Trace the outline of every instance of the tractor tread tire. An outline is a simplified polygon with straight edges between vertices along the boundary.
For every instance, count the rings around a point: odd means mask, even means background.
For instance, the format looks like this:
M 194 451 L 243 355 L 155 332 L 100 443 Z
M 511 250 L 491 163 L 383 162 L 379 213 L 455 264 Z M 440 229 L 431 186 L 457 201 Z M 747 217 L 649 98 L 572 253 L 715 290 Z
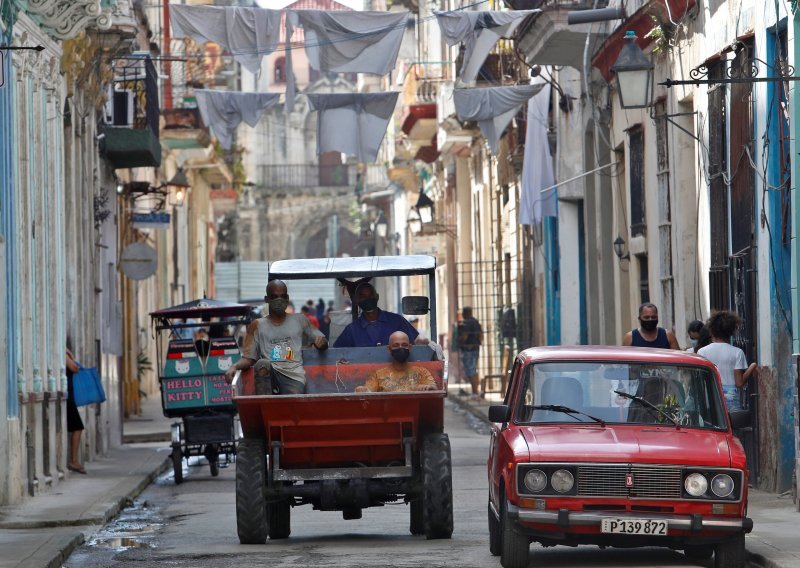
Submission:
M 236 504 L 237 532 L 241 544 L 262 544 L 266 541 L 269 531 L 265 493 L 266 458 L 264 441 L 260 439 L 245 438 L 240 441 L 237 454 L 236 477 Z
M 281 539 L 285 539 L 289 537 L 291 533 L 291 507 L 288 499 L 283 499 L 267 504 L 267 511 L 269 530 L 269 538 L 273 540 Z
M 450 442 L 447 434 L 437 433 L 426 436 L 423 443 L 421 462 L 423 477 L 423 498 L 425 535 L 427 539 L 448 539 L 452 537 L 453 527 L 452 468 Z

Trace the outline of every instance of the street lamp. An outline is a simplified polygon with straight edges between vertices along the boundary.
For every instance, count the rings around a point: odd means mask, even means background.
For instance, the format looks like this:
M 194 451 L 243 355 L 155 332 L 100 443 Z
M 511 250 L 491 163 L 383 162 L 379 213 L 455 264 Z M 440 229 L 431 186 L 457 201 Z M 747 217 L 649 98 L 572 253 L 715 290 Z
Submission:
M 380 211 L 376 220 L 375 225 L 375 232 L 378 237 L 385 238 L 387 234 L 388 228 L 388 224 L 384 215 L 383 211 Z
M 620 236 L 618 236 L 613 243 L 614 251 L 616 255 L 620 261 L 630 259 L 630 255 L 625 249 L 626 241 Z
M 433 222 L 433 211 L 434 203 L 424 192 L 423 188 L 420 187 L 419 195 L 415 207 L 416 211 L 418 212 L 421 223 L 427 224 Z
M 646 108 L 652 105 L 654 80 L 653 82 L 654 66 L 635 43 L 637 37 L 634 31 L 627 31 L 625 37 L 625 43 L 616 61 L 610 70 L 616 74 L 620 101 L 620 106 L 624 109 Z
M 419 214 L 416 209 L 412 207 L 407 218 L 407 223 L 412 234 L 417 234 L 421 232 L 422 226 L 422 222 Z

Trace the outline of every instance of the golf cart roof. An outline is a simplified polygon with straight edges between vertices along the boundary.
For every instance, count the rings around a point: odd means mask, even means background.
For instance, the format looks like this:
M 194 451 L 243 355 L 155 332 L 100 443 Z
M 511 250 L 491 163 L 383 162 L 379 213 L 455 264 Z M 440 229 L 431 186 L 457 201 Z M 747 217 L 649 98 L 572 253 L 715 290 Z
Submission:
M 370 276 L 409 275 L 433 274 L 436 267 L 436 258 L 429 255 L 408 255 L 403 256 L 340 257 L 336 258 L 302 259 L 275 261 L 269 265 L 268 278 L 285 280 L 319 278 L 346 278 Z

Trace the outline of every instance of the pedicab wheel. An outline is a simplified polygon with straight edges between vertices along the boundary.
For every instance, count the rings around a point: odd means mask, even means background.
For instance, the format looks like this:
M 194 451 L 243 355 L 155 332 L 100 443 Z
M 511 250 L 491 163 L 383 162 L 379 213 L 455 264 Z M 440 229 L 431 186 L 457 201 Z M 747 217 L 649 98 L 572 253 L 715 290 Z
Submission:
M 449 439 L 446 434 L 429 434 L 425 439 L 423 444 L 421 460 L 423 479 L 424 530 L 427 539 L 451 538 L 453 530 L 452 475 L 451 455 Z
M 420 535 L 425 534 L 424 519 L 424 509 L 422 497 L 418 497 L 409 501 L 410 513 L 410 533 L 413 535 Z
M 237 454 L 236 477 L 236 500 L 237 532 L 241 544 L 263 544 L 266 540 L 269 532 L 265 494 L 265 482 L 266 460 L 264 441 L 260 439 L 244 438 L 239 443 Z
M 269 539 L 284 539 L 289 537 L 291 532 L 291 526 L 290 522 L 291 516 L 291 508 L 288 499 L 281 499 L 267 504 L 267 511 L 269 534 Z
M 204 454 L 209 464 L 211 476 L 216 478 L 219 474 L 219 453 L 215 444 L 210 444 L 206 446 Z
M 715 545 L 714 552 L 714 564 L 715 568 L 744 568 L 746 561 L 745 538 L 744 533 L 739 533 L 729 539 Z
M 688 546 L 684 548 L 684 555 L 689 559 L 693 561 L 700 562 L 710 559 L 715 551 L 712 545 L 698 545 L 696 546 Z
M 180 443 L 174 443 L 172 446 L 172 459 L 174 476 L 174 480 L 176 484 L 181 484 L 183 480 L 183 474 L 182 465 L 183 457 L 181 448 Z
M 489 547 L 490 553 L 494 556 L 499 556 L 501 553 L 502 543 L 500 522 L 497 518 L 492 510 L 491 503 L 488 506 Z
M 528 537 L 520 534 L 513 530 L 513 523 L 508 514 L 505 499 L 503 499 L 503 503 L 500 518 L 501 549 L 500 553 L 501 559 L 501 564 L 503 568 L 526 568 L 528 565 L 530 545 L 530 541 Z

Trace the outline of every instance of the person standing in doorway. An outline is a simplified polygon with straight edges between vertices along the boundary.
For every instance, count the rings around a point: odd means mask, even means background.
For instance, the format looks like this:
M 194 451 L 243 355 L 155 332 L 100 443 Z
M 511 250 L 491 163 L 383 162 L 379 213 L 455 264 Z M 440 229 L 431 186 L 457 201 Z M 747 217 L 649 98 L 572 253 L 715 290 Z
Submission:
M 472 392 L 471 398 L 479 398 L 479 389 L 480 383 L 477 370 L 477 364 L 479 352 L 483 337 L 482 328 L 478 320 L 473 315 L 472 307 L 467 306 L 462 309 L 462 314 L 463 318 L 458 327 L 458 348 L 462 370 L 469 381 L 471 385 Z
M 74 356 L 69 348 L 69 338 L 67 342 L 66 355 L 67 391 L 68 392 L 66 410 L 67 408 L 67 427 L 69 442 L 69 455 L 67 465 L 67 470 L 85 475 L 87 473 L 81 464 L 79 458 L 79 450 L 82 433 L 84 429 L 84 425 L 74 399 L 73 375 L 80 369 L 80 366 L 75 360 Z
M 678 343 L 673 332 L 660 327 L 658 327 L 658 309 L 653 303 L 642 303 L 639 309 L 639 327 L 632 330 L 624 335 L 622 346 L 646 347 L 668 349 L 679 349 Z
M 729 311 L 719 311 L 712 314 L 706 325 L 711 333 L 711 343 L 698 350 L 697 354 L 706 358 L 716 366 L 720 374 L 725 401 L 729 411 L 741 410 L 743 408 L 741 396 L 741 390 L 754 371 L 757 364 L 747 365 L 745 354 L 743 350 L 730 344 L 730 341 L 742 322 L 736 313 Z

